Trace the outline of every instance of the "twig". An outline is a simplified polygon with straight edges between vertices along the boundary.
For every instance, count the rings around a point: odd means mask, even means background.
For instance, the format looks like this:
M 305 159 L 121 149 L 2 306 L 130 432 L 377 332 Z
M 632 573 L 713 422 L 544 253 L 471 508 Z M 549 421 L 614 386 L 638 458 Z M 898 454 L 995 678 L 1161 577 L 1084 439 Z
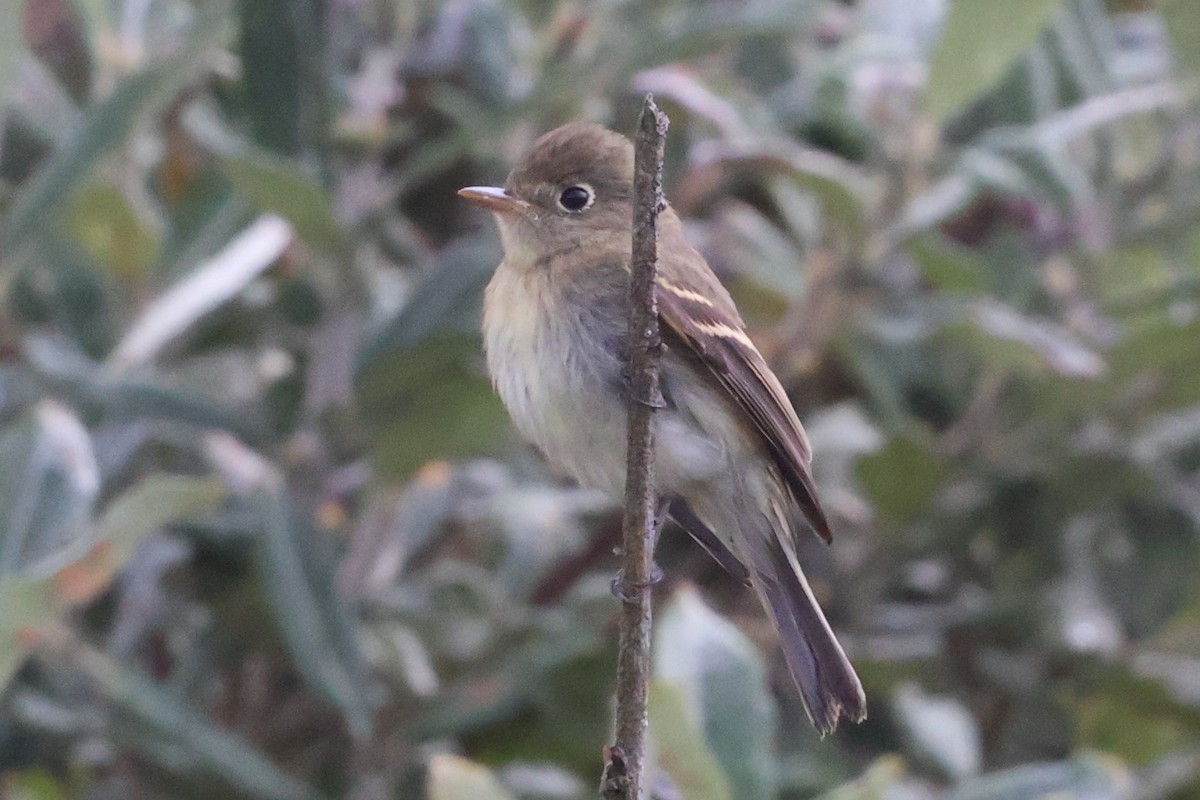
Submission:
M 651 594 L 654 544 L 661 519 L 653 489 L 653 410 L 662 406 L 658 366 L 661 350 L 654 289 L 657 264 L 657 217 L 665 205 L 662 192 L 662 165 L 668 120 L 647 94 L 639 120 L 635 141 L 634 194 L 629 340 L 630 373 L 627 466 L 623 538 L 623 577 L 619 588 L 623 599 L 618 662 L 616 729 L 615 744 L 607 748 L 601 794 L 607 800 L 640 800 L 642 793 L 650 659 Z

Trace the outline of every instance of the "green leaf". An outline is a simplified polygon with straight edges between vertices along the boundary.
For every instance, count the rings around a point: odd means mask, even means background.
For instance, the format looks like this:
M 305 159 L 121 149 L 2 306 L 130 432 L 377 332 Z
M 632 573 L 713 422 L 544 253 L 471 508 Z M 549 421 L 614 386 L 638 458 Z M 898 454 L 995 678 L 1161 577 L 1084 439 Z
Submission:
M 255 141 L 263 147 L 278 153 L 295 155 L 303 145 L 302 112 L 317 105 L 322 92 L 314 91 L 313 80 L 320 80 L 322 72 L 314 72 L 314 61 L 319 63 L 320 45 L 316 35 L 318 15 L 314 12 L 320 4 L 311 0 L 257 0 L 238 4 L 241 32 L 239 53 L 244 70 L 243 81 L 246 107 Z
M 792 236 L 762 213 L 748 204 L 731 202 L 721 213 L 717 229 L 720 243 L 720 257 L 737 266 L 738 277 L 747 279 L 768 292 L 770 300 L 789 300 L 803 296 L 807 275 L 797 266 L 804 262 L 804 255 Z M 745 300 L 746 290 L 739 285 L 738 299 L 743 314 L 753 314 L 753 306 Z M 777 190 L 777 200 L 785 193 Z
M 24 26 L 18 21 L 23 19 L 26 0 L 0 0 L 0 19 L 8 21 L 0 27 L 0 87 L 6 89 L 13 85 L 21 60 L 29 56 L 24 39 Z M 8 99 L 0 96 L 0 102 Z
M 707 745 L 700 723 L 689 711 L 681 688 L 663 680 L 655 680 L 650 684 L 648 702 L 649 735 L 656 767 L 666 773 L 682 796 L 694 800 L 729 800 L 731 796 L 729 782 L 712 752 Z
M 159 420 L 170 420 L 205 428 L 216 428 L 234 432 L 248 442 L 256 442 L 263 437 L 264 422 L 254 414 L 239 413 L 222 406 L 215 400 L 183 389 L 166 388 L 145 380 L 116 378 L 103 374 L 97 365 L 72 348 L 50 339 L 31 339 L 26 345 L 26 357 L 36 368 L 37 377 L 52 389 L 56 394 L 88 414 L 98 414 L 107 422 Z
M 487 768 L 463 758 L 446 754 L 437 754 L 430 759 L 427 783 L 427 792 L 429 800 L 516 800 L 504 788 Z
M 227 494 L 224 487 L 212 480 L 180 476 L 158 476 L 147 479 L 126 492 L 111 505 L 98 525 L 96 542 L 87 553 L 59 569 L 54 577 L 57 599 L 62 607 L 83 604 L 95 598 L 110 585 L 116 575 L 132 557 L 141 539 L 173 520 L 215 508 Z
M 707 606 L 694 587 L 685 586 L 676 591 L 661 616 L 655 629 L 654 672 L 656 679 L 675 688 L 686 711 L 702 723 L 705 740 L 728 778 L 729 786 L 737 788 L 737 800 L 766 800 L 775 796 L 777 778 L 772 752 L 777 723 L 774 704 L 767 687 L 765 671 L 758 651 L 742 632 Z M 688 772 L 672 776 L 682 786 L 696 775 Z
M 141 226 L 118 187 L 110 184 L 96 184 L 81 188 L 73 197 L 67 221 L 68 228 L 90 256 L 105 266 L 111 275 L 121 280 L 133 280 L 144 276 L 158 249 L 158 240 Z
M 834 224 L 851 245 L 856 247 L 863 244 L 867 230 L 867 211 L 870 206 L 872 190 L 869 179 L 854 164 L 838 156 L 812 148 L 767 146 L 762 148 L 714 147 L 713 157 L 719 162 L 731 168 L 744 169 L 785 178 L 804 191 L 809 192 L 819 200 L 826 218 Z
M 336 258 L 346 258 L 352 249 L 352 243 L 344 228 L 332 215 L 329 193 L 316 179 L 302 171 L 292 162 L 262 152 L 246 154 L 228 155 L 221 159 L 222 169 L 238 195 L 256 210 L 278 214 L 292 223 L 298 233 L 310 246 Z
M 373 371 L 372 361 L 387 357 L 392 353 L 414 347 L 434 335 L 447 333 L 474 334 L 478 329 L 482 293 L 494 270 L 499 257 L 494 244 L 473 240 L 463 244 L 450 246 L 440 255 L 438 266 L 415 288 L 411 297 L 397 316 L 382 328 L 369 344 L 362 349 L 355 372 L 366 373 Z
M 502 108 L 512 101 L 514 87 L 505 77 L 512 75 L 522 56 L 515 45 L 518 36 L 514 35 L 514 24 L 519 18 L 505 3 L 492 0 L 483 0 L 472 4 L 466 12 L 462 33 L 463 39 L 461 44 L 464 72 L 471 88 L 491 109 Z
M 77 186 L 88 179 L 95 165 L 124 142 L 138 123 L 163 111 L 183 88 L 204 68 L 212 51 L 227 36 L 228 0 L 204 4 L 197 14 L 185 45 L 178 54 L 158 65 L 125 79 L 107 98 L 89 111 L 82 129 L 71 141 L 57 151 L 20 190 L 12 202 L 0 231 L 0 258 L 9 258 L 33 237 L 49 233 L 64 208 L 63 198 L 71 196 Z
M 356 389 L 370 428 L 374 429 L 373 454 L 380 471 L 392 477 L 405 477 L 430 458 L 473 457 L 494 450 L 510 429 L 506 415 L 485 374 L 477 331 L 481 295 L 498 259 L 493 246 L 476 240 L 446 249 L 439 259 L 439 265 L 416 289 L 400 314 L 363 349 L 357 364 Z
M 969 308 L 970 320 L 984 335 L 984 344 L 999 360 L 1012 361 L 1013 366 L 1019 366 L 1027 360 L 1019 355 L 1014 361 L 1008 352 L 1007 343 L 1015 343 L 1037 355 L 1039 364 L 1047 366 L 1059 374 L 1072 378 L 1097 379 L 1107 371 L 1107 365 L 1100 355 L 1084 345 L 1067 329 L 1050 321 L 1031 318 L 1000 302 L 980 301 Z
M 18 772 L 6 772 L 4 786 L 6 800 L 69 800 L 67 787 L 46 770 L 40 769 L 31 769 Z
M 586 595 L 583 608 L 572 605 L 538 617 L 535 630 L 518 633 L 509 628 L 497 631 L 496 624 L 514 610 L 513 600 L 486 570 L 461 566 L 459 570 L 444 569 L 442 578 L 427 590 L 440 600 L 434 630 L 423 637 L 435 655 L 461 652 L 462 631 L 485 629 L 489 638 L 478 644 L 494 667 L 448 687 L 414 724 L 421 740 L 464 736 L 472 754 L 489 763 L 540 760 L 549 752 L 555 753 L 555 762 L 580 772 L 591 769 L 610 732 L 612 666 L 616 654 L 601 641 L 604 623 L 612 616 L 612 599 L 606 588 Z
M 817 800 L 886 800 L 894 794 L 893 790 L 906 778 L 906 771 L 904 762 L 899 756 L 889 755 L 878 759 L 869 766 L 862 776 L 853 781 L 820 796 Z
M 216 780 L 242 795 L 263 800 L 310 800 L 318 797 L 317 793 L 273 764 L 249 741 L 216 725 L 182 700 L 141 675 L 123 667 L 104 654 L 85 645 L 76 644 L 64 655 L 72 665 L 92 679 L 112 705 L 114 718 L 109 729 L 114 739 L 127 747 L 135 748 L 168 771 L 183 774 L 198 782 Z M 227 796 L 214 786 L 212 796 Z
M 1072 760 L 1019 766 L 975 779 L 961 785 L 944 796 L 945 800 L 1028 800 L 1032 798 L 1071 798 L 1075 800 L 1119 800 L 1127 795 L 1133 778 L 1128 767 L 1115 757 L 1097 755 L 1084 755 Z
M 47 576 L 43 569 L 34 574 L 25 572 L 0 579 L 0 607 L 5 611 L 0 617 L 0 687 L 5 686 L 41 633 L 52 625 L 70 606 L 90 599 L 110 583 L 117 572 L 129 561 L 140 539 L 171 521 L 215 507 L 225 495 L 225 489 L 215 481 L 183 476 L 157 476 L 143 481 L 113 501 L 96 527 L 93 547 Z M 8 460 L 0 457 L 0 465 Z
M 906 249 L 920 270 L 924 280 L 936 289 L 954 292 L 968 292 L 984 288 L 988 281 L 988 265 L 968 248 L 956 247 L 947 241 L 934 236 L 923 236 L 911 240 Z
M 1012 0 L 1005 2 L 990 0 L 953 0 L 940 40 L 931 58 L 930 72 L 925 94 L 925 107 L 938 123 L 943 123 L 955 112 L 997 82 L 1023 52 L 1032 46 L 1056 10 L 1063 5 L 1062 0 Z
M 895 523 L 909 522 L 929 508 L 934 496 L 946 478 L 946 469 L 934 452 L 914 439 L 899 437 L 890 440 L 882 450 L 858 461 L 857 475 L 881 516 Z
M 49 323 L 65 338 L 60 343 L 70 340 L 90 355 L 98 356 L 111 349 L 116 321 L 108 288 L 112 281 L 67 236 L 42 242 L 38 253 L 40 261 L 23 263 L 14 276 L 12 296 L 27 320 Z
M 82 538 L 87 532 L 94 503 L 100 488 L 100 480 L 90 436 L 78 418 L 64 406 L 52 401 L 43 401 L 22 422 L 0 435 L 0 574 L 12 573 L 52 555 Z
M 1175 46 L 1172 55 L 1178 62 L 1184 72 L 1194 75 L 1200 72 L 1200 4 L 1192 0 L 1167 0 L 1162 12 L 1166 20 L 1166 25 Z
M 154 475 L 129 488 L 108 505 L 97 526 L 99 537 L 111 544 L 113 559 L 119 566 L 129 560 L 141 538 L 170 522 L 214 509 L 224 501 L 229 491 L 215 479 L 176 475 Z
M 359 381 L 359 391 L 368 423 L 375 432 L 371 447 L 378 468 L 384 474 L 402 479 L 430 459 L 474 457 L 494 450 L 509 429 L 504 409 L 483 372 L 478 339 L 473 336 L 445 335 L 432 338 L 415 347 L 375 360 Z
M 215 428 L 233 432 L 251 444 L 261 441 L 266 434 L 266 424 L 260 414 L 225 408 L 213 399 L 186 391 L 169 389 L 151 383 L 134 380 L 95 380 L 87 383 L 80 381 L 78 385 L 81 400 L 97 409 L 108 421 L 131 421 L 168 420 L 187 424 L 200 428 Z
M 858 185 L 862 181 L 853 172 L 850 164 L 830 154 L 814 151 L 798 151 L 789 160 L 789 177 L 802 189 L 811 193 L 818 198 L 828 222 L 833 223 L 852 248 L 857 248 L 865 242 L 868 229 L 867 218 L 868 204 L 865 187 Z
M 24 662 L 32 647 L 36 644 L 41 633 L 52 625 L 58 617 L 60 610 L 50 578 L 23 575 L 0 577 L 0 607 L 4 610 L 0 617 L 0 690 L 4 689 Z
M 335 591 L 333 570 L 336 562 L 332 553 L 322 551 L 318 534 L 299 517 L 281 480 L 276 475 L 250 497 L 262 525 L 260 564 L 268 597 L 284 638 L 296 661 L 297 666 L 307 679 L 341 710 L 352 733 L 363 737 L 371 731 L 372 715 L 354 621 L 341 596 Z
M 1122 340 L 1109 357 L 1112 375 L 1117 381 L 1152 380 L 1151 389 L 1143 403 L 1147 410 L 1164 411 L 1185 407 L 1200 401 L 1200 370 L 1193 369 L 1197 349 L 1200 345 L 1200 320 L 1193 319 L 1177 321 L 1164 314 L 1134 329 Z
M 1173 750 L 1181 741 L 1194 740 L 1200 735 L 1200 711 L 1177 700 L 1161 680 L 1137 677 L 1123 667 L 1106 668 L 1100 681 L 1078 700 L 1075 717 L 1078 740 L 1080 744 L 1120 756 L 1139 766 L 1149 765 Z M 1168 662 L 1171 673 L 1181 675 L 1195 668 L 1195 661 L 1180 661 Z M 1153 663 L 1150 654 L 1142 654 L 1146 662 Z

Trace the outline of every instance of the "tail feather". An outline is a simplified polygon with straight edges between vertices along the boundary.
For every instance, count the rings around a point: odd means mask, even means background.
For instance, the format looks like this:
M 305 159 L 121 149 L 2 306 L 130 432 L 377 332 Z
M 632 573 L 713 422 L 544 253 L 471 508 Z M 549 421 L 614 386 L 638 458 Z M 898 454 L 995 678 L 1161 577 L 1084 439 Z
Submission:
M 689 533 L 698 544 L 732 576 L 745 585 L 750 585 L 750 574 L 748 569 L 721 540 L 719 536 L 699 517 L 684 498 L 680 497 L 672 501 L 669 508 L 671 516 L 677 524 Z
M 730 562 L 734 574 L 749 581 L 773 619 L 790 672 L 798 688 L 810 720 L 822 735 L 833 731 L 842 717 L 858 722 L 867 717 L 866 701 L 861 683 L 814 598 L 794 553 L 792 528 L 783 502 L 771 497 L 766 497 L 752 485 L 732 498 L 718 493 L 691 495 L 681 507 L 687 513 L 676 517 L 723 564 Z
M 810 720 L 822 735 L 834 731 L 842 715 L 856 722 L 866 718 L 866 699 L 861 683 L 818 605 L 794 555 L 780 541 L 770 542 L 770 569 L 754 568 L 752 581 L 766 607 L 772 614 L 788 667 L 799 690 Z

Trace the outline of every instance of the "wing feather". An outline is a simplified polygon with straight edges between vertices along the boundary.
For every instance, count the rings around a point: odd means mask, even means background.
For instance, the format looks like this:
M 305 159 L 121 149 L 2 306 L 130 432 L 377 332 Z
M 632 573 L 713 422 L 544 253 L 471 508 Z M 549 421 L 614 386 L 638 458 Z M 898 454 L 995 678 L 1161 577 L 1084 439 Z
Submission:
M 699 255 L 693 251 L 688 255 L 701 261 L 702 270 L 684 269 L 668 261 L 663 264 L 657 288 L 657 298 L 662 334 L 667 344 L 691 355 L 701 374 L 710 378 L 757 433 L 798 505 L 815 532 L 827 542 L 831 540 L 830 527 L 818 500 L 810 469 L 811 450 L 806 434 L 782 386 L 746 333 L 742 322 L 728 295 Z M 695 285 L 698 275 L 706 285 Z

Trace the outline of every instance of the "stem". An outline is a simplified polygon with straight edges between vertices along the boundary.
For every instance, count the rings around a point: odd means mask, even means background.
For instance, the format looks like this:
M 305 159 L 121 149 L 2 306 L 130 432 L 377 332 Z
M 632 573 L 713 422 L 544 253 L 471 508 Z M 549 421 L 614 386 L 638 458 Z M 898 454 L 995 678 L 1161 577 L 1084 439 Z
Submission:
M 657 537 L 658 502 L 653 489 L 653 411 L 662 405 L 658 367 L 661 351 L 655 295 L 657 260 L 657 217 L 665 205 L 662 190 L 662 165 L 668 120 L 647 94 L 639 120 L 635 141 L 634 198 L 629 338 L 630 375 L 627 464 L 623 536 L 622 607 L 617 684 L 616 743 L 607 749 L 601 793 L 607 800 L 638 800 L 642 797 L 650 658 L 651 594 L 654 543 Z

